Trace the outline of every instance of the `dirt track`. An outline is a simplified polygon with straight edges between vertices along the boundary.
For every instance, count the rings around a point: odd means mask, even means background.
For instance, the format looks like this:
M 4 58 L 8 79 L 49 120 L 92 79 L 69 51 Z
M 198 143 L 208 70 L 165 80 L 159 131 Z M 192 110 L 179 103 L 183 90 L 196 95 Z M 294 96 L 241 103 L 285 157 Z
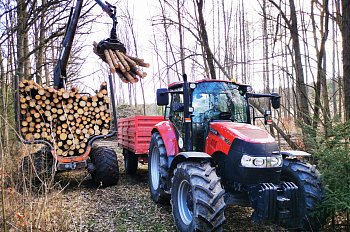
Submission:
M 171 214 L 171 206 L 155 204 L 149 197 L 147 169 L 144 165 L 135 176 L 131 176 L 121 173 L 119 185 L 102 189 L 97 189 L 90 180 L 85 180 L 79 184 L 78 180 L 85 177 L 83 172 L 73 175 L 57 177 L 64 183 L 70 184 L 64 192 L 65 198 L 72 208 L 76 212 L 80 212 L 81 214 L 71 214 L 78 216 L 75 220 L 75 225 L 73 228 L 79 231 L 175 231 Z M 251 222 L 249 209 L 238 207 L 228 207 L 226 214 L 227 221 L 224 227 L 226 231 L 281 231 L 281 229 L 271 225 L 258 225 Z M 73 203 L 70 199 L 76 199 Z
M 63 205 L 63 210 L 69 214 L 72 222 L 70 228 L 76 231 L 175 231 L 173 223 L 170 205 L 162 205 L 156 204 L 150 199 L 148 183 L 147 165 L 140 165 L 137 174 L 133 176 L 125 175 L 123 168 L 123 158 L 121 154 L 118 155 L 120 170 L 120 180 L 117 186 L 110 187 L 101 189 L 94 185 L 86 172 L 82 171 L 74 173 L 64 173 L 56 177 L 61 186 L 66 186 L 63 192 L 64 198 L 60 204 Z M 224 227 L 225 231 L 282 231 L 282 229 L 272 225 L 260 225 L 252 223 L 250 217 L 251 211 L 245 208 L 229 206 L 225 212 L 227 221 Z M 114 145 L 105 143 L 103 145 Z

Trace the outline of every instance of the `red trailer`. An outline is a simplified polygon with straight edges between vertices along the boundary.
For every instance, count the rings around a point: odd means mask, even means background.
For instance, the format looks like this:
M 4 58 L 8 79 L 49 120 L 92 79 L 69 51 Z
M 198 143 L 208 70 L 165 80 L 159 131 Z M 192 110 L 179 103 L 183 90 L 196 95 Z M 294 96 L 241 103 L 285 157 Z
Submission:
M 164 116 L 133 116 L 135 117 L 123 118 L 118 120 L 118 146 L 122 148 L 123 150 L 125 169 L 126 173 L 133 174 L 137 171 L 138 161 L 143 162 L 147 161 L 147 157 L 150 141 L 152 136 L 151 132 L 155 125 L 159 122 L 164 121 Z

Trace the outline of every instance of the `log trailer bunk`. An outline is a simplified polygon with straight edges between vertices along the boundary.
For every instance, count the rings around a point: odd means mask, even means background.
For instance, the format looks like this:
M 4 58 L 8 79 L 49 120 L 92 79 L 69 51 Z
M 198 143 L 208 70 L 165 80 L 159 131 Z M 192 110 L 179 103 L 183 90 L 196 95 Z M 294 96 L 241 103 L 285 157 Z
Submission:
M 26 169 L 34 166 L 35 175 L 34 179 L 42 181 L 42 177 L 46 177 L 53 171 L 58 171 L 71 170 L 81 168 L 87 168 L 91 174 L 94 181 L 98 184 L 104 186 L 108 186 L 117 184 L 119 177 L 119 168 L 115 151 L 107 147 L 92 147 L 93 143 L 98 139 L 109 138 L 116 135 L 117 125 L 117 117 L 115 101 L 115 90 L 114 81 L 111 74 L 109 76 L 109 87 L 112 103 L 112 112 L 114 121 L 114 125 L 110 128 L 110 132 L 106 135 L 94 135 L 89 138 L 84 154 L 70 157 L 66 157 L 57 155 L 52 142 L 47 140 L 32 140 L 28 141 L 21 136 L 21 127 L 20 123 L 23 118 L 20 114 L 19 101 L 19 77 L 17 76 L 14 81 L 15 95 L 15 114 L 18 134 L 22 143 L 27 144 L 45 144 L 44 148 L 33 154 L 22 159 L 22 166 Z M 66 30 L 62 44 L 62 48 L 56 65 L 54 71 L 54 87 L 57 91 L 62 88 L 66 89 L 67 75 L 66 69 L 72 45 L 83 3 L 83 0 L 77 0 L 75 7 L 71 9 L 70 15 Z M 97 50 L 100 56 L 104 56 L 103 54 L 105 49 L 119 50 L 124 53 L 126 52 L 125 46 L 117 39 L 116 30 L 117 19 L 116 18 L 116 7 L 106 2 L 106 4 L 99 0 L 94 1 L 111 17 L 113 24 L 109 38 L 98 43 Z M 25 170 L 27 173 L 29 170 Z
M 231 204 L 252 207 L 254 211 L 251 218 L 255 221 L 269 221 L 283 226 L 290 229 L 298 229 L 315 231 L 319 229 L 323 222 L 315 212 L 317 204 L 321 202 L 323 195 L 323 188 L 321 182 L 320 175 L 315 166 L 302 161 L 304 157 L 310 157 L 309 153 L 298 151 L 280 151 L 274 138 L 267 132 L 254 125 L 256 117 L 248 99 L 255 98 L 270 98 L 273 108 L 277 109 L 280 105 L 280 96 L 276 94 L 257 94 L 249 92 L 250 86 L 234 83 L 229 81 L 211 80 L 205 80 L 194 82 L 188 82 L 185 74 L 182 82 L 174 83 L 167 88 L 157 89 L 157 105 L 166 106 L 165 115 L 165 121 L 159 123 L 153 128 L 149 151 L 149 186 L 152 199 L 158 203 L 167 202 L 171 199 L 172 211 L 175 224 L 179 231 L 222 231 L 222 226 L 225 220 L 224 211 L 226 205 Z M 272 112 L 268 109 L 263 117 L 267 123 Z

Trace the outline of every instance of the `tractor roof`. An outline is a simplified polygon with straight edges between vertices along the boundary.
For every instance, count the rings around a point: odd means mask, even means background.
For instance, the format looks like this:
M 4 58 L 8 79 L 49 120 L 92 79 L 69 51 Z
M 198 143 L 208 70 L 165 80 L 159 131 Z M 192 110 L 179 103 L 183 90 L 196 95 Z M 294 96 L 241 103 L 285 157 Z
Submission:
M 243 84 L 232 81 L 224 80 L 205 79 L 201 79 L 203 80 L 193 81 L 189 81 L 189 83 L 194 83 L 196 84 L 206 82 L 221 82 L 232 83 L 239 86 L 251 86 L 247 84 Z M 175 82 L 168 85 L 168 89 L 174 89 L 179 88 L 183 86 L 183 81 L 177 81 L 179 82 Z

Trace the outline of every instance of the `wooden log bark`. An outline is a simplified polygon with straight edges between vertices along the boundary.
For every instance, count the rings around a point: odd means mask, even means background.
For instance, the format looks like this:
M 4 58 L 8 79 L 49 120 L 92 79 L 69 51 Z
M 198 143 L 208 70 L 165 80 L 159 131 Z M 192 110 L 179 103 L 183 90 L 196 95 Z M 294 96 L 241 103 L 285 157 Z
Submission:
M 125 54 L 117 50 L 113 50 L 109 49 L 104 50 L 103 54 L 99 54 L 97 51 L 97 43 L 95 42 L 93 43 L 94 49 L 94 53 L 96 54 L 104 61 L 108 64 L 111 72 L 113 73 L 117 73 L 122 82 L 129 83 L 134 83 L 138 82 L 138 78 L 143 78 L 147 76 L 147 73 L 139 69 L 139 67 L 145 67 L 147 68 L 151 66 L 142 59 Z
M 92 136 L 104 134 L 108 134 L 110 129 L 110 124 L 101 120 L 101 115 L 109 115 L 109 100 L 107 90 L 107 83 L 103 83 L 99 91 L 93 96 L 83 94 L 79 94 L 77 88 L 73 88 L 71 92 L 64 89 L 56 90 L 49 87 L 43 87 L 31 81 L 24 81 L 19 84 L 21 93 L 19 101 L 21 109 L 20 111 L 21 117 L 20 125 L 21 125 L 20 131 L 25 139 L 30 141 L 35 140 L 46 140 L 52 143 L 56 150 L 56 154 L 60 156 L 72 156 L 84 154 L 88 139 Z

